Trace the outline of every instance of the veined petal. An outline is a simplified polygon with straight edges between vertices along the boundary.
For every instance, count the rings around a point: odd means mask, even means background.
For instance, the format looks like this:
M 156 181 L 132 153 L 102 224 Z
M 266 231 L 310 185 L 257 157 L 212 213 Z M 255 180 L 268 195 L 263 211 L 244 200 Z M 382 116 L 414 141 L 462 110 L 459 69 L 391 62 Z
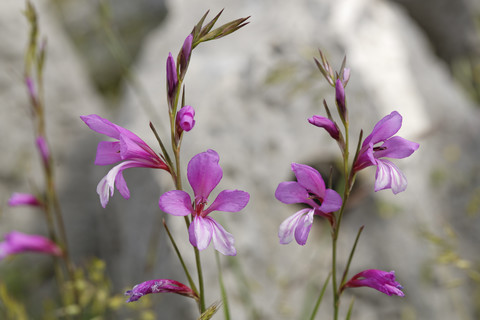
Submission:
M 118 183 L 117 188 L 121 194 L 124 198 L 128 199 L 130 194 L 122 174 L 123 170 L 134 167 L 143 167 L 143 164 L 135 161 L 126 161 L 121 163 L 114 167 L 108 172 L 106 176 L 102 178 L 97 186 L 97 193 L 99 194 L 101 203 L 103 208 L 105 208 L 110 196 L 113 196 L 115 183 L 116 182 Z
M 304 215 L 299 218 L 295 229 L 295 238 L 298 244 L 301 245 L 305 245 L 310 231 L 313 223 L 314 210 L 313 209 L 308 212 L 308 213 Z
M 96 165 L 108 165 L 116 163 L 122 160 L 120 153 L 120 145 L 118 141 L 102 141 L 98 144 L 95 162 Z
M 143 282 L 134 286 L 132 290 L 125 291 L 125 295 L 129 297 L 126 302 L 131 302 L 139 300 L 142 297 L 147 294 L 168 292 L 182 295 L 193 298 L 198 301 L 198 297 L 194 291 L 185 285 L 177 281 L 168 279 L 158 279 L 156 280 L 151 280 Z
M 292 163 L 291 167 L 294 172 L 297 179 L 298 183 L 310 192 L 322 198 L 324 197 L 325 189 L 325 184 L 321 175 L 317 170 L 307 165 L 302 164 Z
M 377 123 L 369 136 L 363 142 L 362 147 L 370 143 L 371 141 L 374 145 L 379 142 L 384 141 L 391 137 L 398 132 L 401 127 L 402 123 L 402 116 L 398 112 L 394 111 L 388 115 L 383 118 Z
M 189 237 L 190 243 L 194 246 L 198 248 L 198 250 L 203 250 L 208 247 L 212 237 L 212 226 L 209 220 L 205 218 L 198 216 L 194 216 L 189 228 Z
M 239 190 L 224 190 L 219 193 L 217 197 L 208 209 L 204 210 L 204 216 L 209 214 L 210 212 L 214 211 L 233 212 L 237 212 L 241 210 L 248 204 L 250 196 L 247 192 Z
M 403 173 L 396 165 L 389 161 L 384 159 L 377 159 L 376 181 L 375 184 L 375 191 L 391 188 L 393 193 L 396 194 L 405 190 L 407 186 L 407 179 Z
M 379 158 L 386 157 L 399 159 L 408 157 L 419 148 L 419 144 L 405 139 L 399 136 L 395 136 L 387 140 L 380 146 L 380 150 L 374 152 L 374 157 Z
M 138 141 L 132 140 L 130 136 L 124 135 L 120 135 L 120 155 L 122 160 L 135 159 L 143 160 L 147 163 L 152 163 L 152 157 L 157 157 L 155 153 L 142 139 L 140 144 Z
M 207 200 L 209 195 L 213 189 L 217 186 L 223 175 L 223 172 L 221 168 L 218 164 L 219 160 L 218 154 L 213 150 L 210 149 L 205 152 L 195 155 L 190 161 L 187 168 L 187 176 L 190 184 L 194 192 L 196 202 Z
M 234 240 L 233 235 L 228 232 L 218 223 L 212 218 L 206 216 L 205 220 L 209 219 L 208 220 L 211 224 L 213 232 L 212 235 L 212 241 L 215 249 L 221 253 L 225 255 L 234 256 L 236 255 L 236 250 L 234 246 Z
M 79 116 L 85 123 L 89 128 L 98 133 L 100 133 L 116 139 L 120 139 L 120 135 L 127 135 L 130 139 L 139 143 L 144 143 L 142 139 L 141 139 L 136 135 L 132 132 L 126 129 L 111 122 L 110 121 L 95 114 L 85 116 Z
M 403 288 L 395 279 L 395 275 L 394 271 L 387 272 L 385 271 L 374 269 L 369 269 L 361 272 L 352 277 L 343 287 L 360 287 L 365 286 L 370 287 L 390 296 L 393 295 L 404 296 L 404 293 L 402 292 Z
M 342 199 L 340 195 L 335 191 L 331 189 L 327 189 L 325 193 L 325 196 L 321 205 L 318 209 L 319 210 L 324 213 L 329 213 L 334 212 L 340 209 L 342 205 Z
M 167 213 L 177 216 L 185 216 L 193 212 L 193 209 L 191 203 L 191 199 L 189 195 L 185 191 L 179 190 L 173 190 L 163 194 L 159 199 L 159 206 L 161 210 Z
M 89 128 L 98 133 L 100 133 L 116 139 L 119 139 L 120 132 L 117 129 L 116 125 L 108 120 L 101 117 L 95 114 L 93 114 L 86 116 L 79 116 L 85 123 Z
M 286 182 L 281 182 L 278 186 L 275 192 L 275 197 L 280 201 L 286 204 L 300 203 L 304 203 L 308 200 L 309 195 L 305 188 L 295 181 L 288 181 Z
M 282 223 L 279 228 L 278 236 L 280 241 L 280 244 L 286 244 L 290 243 L 293 239 L 295 230 L 299 221 L 303 216 L 304 215 L 310 211 L 314 210 L 313 209 L 307 208 L 308 209 L 303 209 L 297 212 L 282 222 Z

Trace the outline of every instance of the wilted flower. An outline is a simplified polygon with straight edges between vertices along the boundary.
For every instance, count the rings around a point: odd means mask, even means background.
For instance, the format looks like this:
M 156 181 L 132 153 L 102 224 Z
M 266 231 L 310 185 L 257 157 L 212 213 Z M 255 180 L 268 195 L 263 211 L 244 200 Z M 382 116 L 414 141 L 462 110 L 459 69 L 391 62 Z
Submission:
M 376 174 L 375 191 L 391 188 L 393 193 L 396 194 L 406 189 L 407 185 L 407 179 L 397 166 L 390 161 L 382 158 L 386 157 L 399 159 L 408 157 L 420 147 L 418 143 L 412 142 L 398 136 L 393 136 L 401 128 L 402 122 L 402 117 L 398 112 L 394 111 L 379 121 L 375 126 L 371 134 L 365 138 L 357 159 L 353 167 L 353 171 L 357 172 L 369 166 L 377 166 Z
M 125 295 L 129 297 L 126 302 L 131 302 L 136 301 L 146 294 L 157 293 L 174 293 L 189 297 L 198 300 L 197 294 L 191 289 L 187 286 L 177 281 L 168 279 L 159 279 L 155 280 L 150 280 L 139 284 L 134 286 L 132 290 L 125 291 Z
M 333 224 L 333 217 L 331 213 L 340 209 L 342 204 L 342 200 L 339 194 L 335 191 L 331 189 L 326 189 L 325 184 L 321 175 L 318 171 L 311 167 L 303 164 L 292 163 L 291 167 L 295 174 L 297 182 L 293 181 L 283 182 L 278 185 L 274 196 L 280 201 L 286 204 L 302 203 L 307 204 L 310 208 L 303 209 L 286 219 L 280 226 L 278 235 L 281 244 L 288 244 L 295 238 L 298 244 L 305 245 L 313 222 L 314 215 L 326 217 Z
M 330 135 L 332 138 L 338 141 L 340 136 L 340 132 L 338 126 L 331 120 L 327 118 L 322 116 L 315 115 L 308 119 L 309 123 L 318 127 L 324 128 Z
M 211 205 L 205 209 L 209 196 L 212 191 L 218 184 L 222 178 L 223 172 L 221 168 L 218 164 L 219 160 L 218 154 L 213 150 L 208 150 L 193 157 L 188 164 L 187 173 L 188 180 L 193 190 L 195 197 L 192 206 L 192 200 L 187 192 L 180 190 L 174 190 L 167 192 L 160 197 L 159 202 L 160 209 L 170 214 L 177 216 L 184 216 L 192 214 L 192 221 L 189 228 L 189 239 L 191 244 L 201 250 L 206 249 L 212 240 L 216 250 L 225 255 L 236 255 L 233 236 L 229 233 L 218 223 L 208 215 L 214 211 L 237 212 L 243 209 L 247 204 L 249 200 L 249 193 L 238 190 L 225 190 L 221 191 Z
M 385 271 L 374 269 L 369 269 L 361 272 L 352 277 L 343 287 L 342 289 L 350 287 L 360 287 L 365 286 L 370 287 L 390 296 L 393 295 L 404 296 L 404 293 L 402 292 L 403 288 L 399 283 L 395 281 L 395 275 L 394 271 L 387 272 Z
M 4 241 L 0 243 L 0 260 L 4 259 L 7 256 L 20 253 L 29 252 L 35 252 L 42 253 L 59 256 L 62 255 L 62 251 L 54 242 L 49 239 L 42 236 L 36 235 L 30 235 L 26 234 L 16 231 L 12 231 L 4 236 Z
M 111 169 L 108 173 L 99 183 L 97 187 L 97 192 L 100 197 L 101 204 L 105 208 L 110 196 L 113 196 L 115 183 L 117 189 L 123 197 L 127 199 L 131 196 L 122 173 L 126 169 L 136 167 L 155 168 L 169 171 L 168 167 L 158 154 L 153 151 L 144 141 L 132 132 L 113 123 L 97 115 L 93 114 L 88 116 L 81 116 L 81 118 L 93 131 L 109 136 L 119 141 L 101 141 L 98 145 L 95 163 L 97 165 L 108 165 L 123 161 L 119 164 Z

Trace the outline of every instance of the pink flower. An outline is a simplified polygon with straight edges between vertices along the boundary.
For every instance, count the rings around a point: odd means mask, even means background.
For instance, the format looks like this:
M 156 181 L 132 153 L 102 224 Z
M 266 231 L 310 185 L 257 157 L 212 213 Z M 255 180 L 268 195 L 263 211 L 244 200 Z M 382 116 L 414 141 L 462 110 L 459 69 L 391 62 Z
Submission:
M 192 106 L 187 105 L 183 107 L 177 112 L 176 120 L 177 126 L 177 130 L 181 129 L 181 131 L 189 131 L 194 128 L 195 122 L 194 118 L 195 116 L 195 111 Z
M 280 226 L 278 235 L 281 244 L 288 244 L 295 238 L 298 244 L 305 245 L 313 222 L 314 215 L 326 217 L 333 224 L 333 216 L 331 213 L 340 209 L 342 204 L 342 200 L 339 194 L 335 191 L 331 189 L 326 189 L 325 184 L 321 175 L 318 171 L 311 167 L 303 164 L 292 163 L 291 167 L 295 174 L 297 182 L 293 181 L 283 182 L 278 185 L 274 196 L 280 201 L 286 204 L 303 203 L 310 207 L 301 210 L 285 220 Z
M 104 178 L 98 183 L 97 192 L 100 197 L 101 204 L 105 208 L 109 200 L 109 196 L 113 196 L 115 183 L 117 189 L 123 197 L 127 199 L 131 196 L 122 173 L 126 169 L 136 167 L 155 168 L 169 171 L 168 167 L 158 154 L 153 151 L 145 142 L 132 132 L 94 114 L 87 116 L 81 116 L 81 119 L 94 131 L 111 137 L 119 141 L 103 141 L 98 144 L 95 165 L 110 165 L 122 161 L 121 163 L 112 168 Z
M 125 295 L 129 297 L 126 302 L 131 302 L 139 300 L 143 296 L 147 294 L 156 293 L 163 293 L 165 292 L 178 294 L 193 298 L 198 301 L 198 295 L 191 289 L 187 286 L 177 281 L 168 279 L 158 279 L 156 280 L 149 280 L 134 286 L 132 290 L 125 291 Z
M 405 295 L 402 291 L 403 287 L 399 283 L 395 281 L 395 275 L 394 271 L 387 272 L 385 271 L 373 269 L 369 269 L 361 272 L 352 277 L 342 288 L 342 289 L 350 287 L 360 287 L 365 286 L 370 287 L 390 296 L 393 295 L 397 295 L 402 297 Z
M 249 193 L 238 190 L 225 190 L 221 191 L 211 205 L 205 209 L 210 194 L 220 181 L 223 175 L 222 168 L 218 165 L 219 159 L 218 154 L 213 150 L 209 150 L 193 157 L 188 164 L 187 173 L 187 177 L 195 196 L 193 203 L 188 193 L 181 190 L 174 190 L 167 192 L 160 197 L 159 204 L 160 209 L 167 213 L 177 216 L 181 216 L 192 215 L 192 221 L 189 227 L 189 239 L 191 244 L 201 250 L 207 248 L 212 239 L 215 249 L 225 255 L 236 255 L 233 236 L 229 233 L 218 223 L 212 218 L 207 215 L 214 211 L 237 212 L 243 209 L 247 204 L 249 200 Z
M 0 260 L 1 260 L 10 255 L 26 252 L 35 252 L 48 254 L 58 256 L 62 255 L 61 249 L 53 242 L 51 240 L 39 235 L 30 235 L 26 234 L 16 231 L 12 231 L 4 236 L 4 241 L 0 243 Z
M 35 196 L 31 194 L 25 193 L 15 193 L 17 192 L 13 193 L 8 201 L 8 205 L 13 207 L 16 206 L 24 205 L 33 206 L 41 206 L 42 202 Z
M 402 122 L 402 117 L 398 112 L 394 111 L 379 121 L 375 126 L 371 134 L 365 138 L 353 169 L 356 172 L 369 166 L 377 166 L 376 174 L 375 191 L 391 188 L 393 193 L 396 194 L 406 189 L 407 185 L 407 181 L 405 176 L 396 165 L 390 161 L 382 158 L 388 157 L 397 159 L 406 158 L 419 148 L 419 144 L 394 135 L 401 128 Z

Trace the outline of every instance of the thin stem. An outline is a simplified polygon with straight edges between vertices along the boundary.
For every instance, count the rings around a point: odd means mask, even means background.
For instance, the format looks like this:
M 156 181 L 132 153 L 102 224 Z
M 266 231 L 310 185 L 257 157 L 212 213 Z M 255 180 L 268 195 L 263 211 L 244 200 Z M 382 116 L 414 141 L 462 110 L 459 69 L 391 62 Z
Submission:
M 224 308 L 224 312 L 225 320 L 230 320 L 230 313 L 228 299 L 227 293 L 224 284 L 222 270 L 218 251 L 215 251 L 215 255 L 218 274 L 218 279 L 220 287 L 222 297 L 222 301 Z
M 199 251 L 197 247 L 194 247 L 195 257 L 197 267 L 198 277 L 200 292 L 200 308 L 202 314 L 206 309 L 205 306 L 204 287 L 203 275 Z
M 323 298 L 323 296 L 325 292 L 329 281 L 332 274 L 330 273 L 325 281 L 325 282 L 321 290 L 319 297 L 318 297 L 310 318 L 310 320 L 314 320 L 321 302 Z
M 165 219 L 163 219 L 163 225 L 171 242 L 183 268 L 189 282 L 191 288 L 198 296 L 198 291 L 192 278 L 185 263 L 170 231 L 168 227 L 167 226 Z

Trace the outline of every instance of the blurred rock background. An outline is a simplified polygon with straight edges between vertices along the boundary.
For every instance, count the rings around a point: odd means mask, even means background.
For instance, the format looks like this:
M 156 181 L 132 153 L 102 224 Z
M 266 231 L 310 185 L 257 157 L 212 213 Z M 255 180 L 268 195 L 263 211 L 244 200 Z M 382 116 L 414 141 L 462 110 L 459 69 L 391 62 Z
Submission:
M 377 120 L 396 109 L 405 117 L 400 136 L 419 142 L 422 147 L 409 159 L 396 162 L 410 181 L 406 191 L 394 197 L 389 190 L 373 194 L 374 169 L 364 170 L 358 180 L 343 226 L 340 259 L 346 259 L 359 226 L 366 225 L 351 269 L 352 274 L 368 268 L 395 270 L 399 281 L 405 287 L 406 298 L 388 297 L 369 289 L 354 289 L 345 294 L 343 308 L 355 297 L 354 319 L 475 319 L 480 316 L 480 300 L 478 245 L 480 241 L 479 6 L 474 0 L 300 0 L 296 1 L 82 1 L 71 0 L 34 1 L 39 12 L 41 34 L 49 39 L 46 72 L 48 130 L 54 146 L 62 204 L 66 215 L 71 250 L 78 265 L 86 263 L 91 256 L 104 259 L 115 293 L 149 278 L 173 278 L 185 282 L 160 222 L 158 195 L 173 187 L 164 173 L 132 168 L 124 174 L 133 196 L 127 201 L 116 192 L 106 209 L 101 209 L 95 189 L 100 178 L 110 169 L 93 165 L 97 142 L 104 138 L 91 131 L 79 119 L 80 115 L 97 113 L 141 136 L 154 147 L 156 144 L 147 124 L 150 119 L 166 135 L 165 61 L 170 50 L 175 55 L 193 26 L 208 9 L 211 17 L 225 7 L 219 24 L 250 15 L 250 24 L 228 38 L 202 44 L 194 51 L 186 81 L 187 102 L 196 108 L 196 129 L 185 135 L 183 158 L 186 165 L 190 157 L 211 147 L 219 153 L 224 177 L 217 190 L 236 188 L 251 192 L 251 202 L 241 214 L 214 214 L 235 237 L 239 256 L 233 258 L 222 257 L 233 319 L 305 319 L 328 272 L 331 251 L 327 225 L 317 219 L 306 246 L 279 246 L 277 234 L 279 224 L 299 208 L 283 205 L 273 198 L 277 183 L 294 178 L 290 170 L 291 161 L 317 166 L 326 177 L 330 166 L 338 162 L 337 145 L 321 130 L 305 122 L 313 114 L 323 114 L 322 98 L 333 106 L 333 95 L 313 63 L 319 48 L 338 68 L 345 54 L 352 74 L 346 91 L 353 135 L 363 128 L 367 135 Z M 21 12 L 25 5 L 21 1 L 4 0 L 0 4 L 0 95 L 2 101 L 1 234 L 13 230 L 42 232 L 42 219 L 33 210 L 5 207 L 12 191 L 27 192 L 41 181 L 33 145 L 26 93 L 22 84 L 23 56 L 29 28 Z M 48 274 L 48 260 L 31 255 L 1 263 L 2 281 L 31 292 L 29 306 L 51 285 L 47 281 L 34 280 L 39 293 L 30 287 L 33 280 Z M 151 298 L 161 319 L 195 319 L 195 306 L 182 297 L 157 295 Z M 202 254 L 209 288 L 207 302 L 220 299 L 212 247 Z M 187 241 L 183 220 L 165 216 L 178 241 Z M 42 262 L 44 267 L 24 278 L 31 264 Z M 192 251 L 187 243 L 182 248 L 193 267 Z M 325 301 L 319 312 L 329 314 L 330 304 Z

